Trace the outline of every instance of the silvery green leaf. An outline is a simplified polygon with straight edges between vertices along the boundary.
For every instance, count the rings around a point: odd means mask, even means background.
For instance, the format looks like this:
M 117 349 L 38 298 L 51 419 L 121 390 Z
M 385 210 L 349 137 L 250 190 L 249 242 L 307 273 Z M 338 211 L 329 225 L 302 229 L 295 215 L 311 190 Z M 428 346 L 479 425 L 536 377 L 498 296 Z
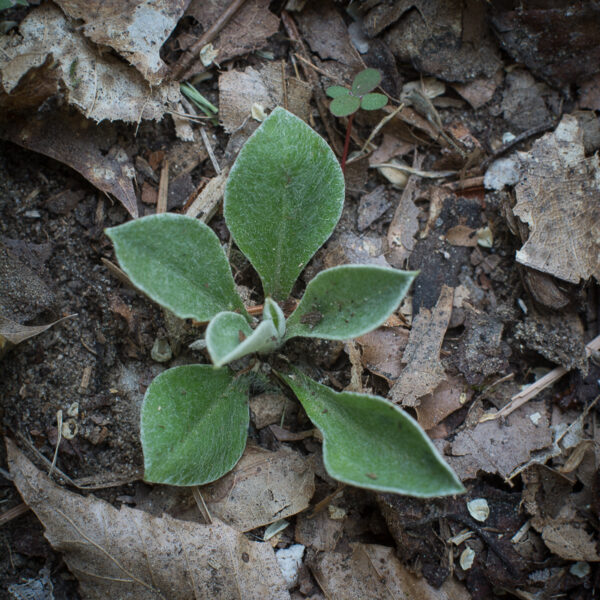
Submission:
M 340 217 L 344 199 L 344 180 L 339 163 L 327 143 L 302 120 L 282 108 L 276 108 L 249 139 L 241 150 L 229 176 L 225 192 L 224 213 L 227 224 L 238 247 L 249 259 L 261 278 L 265 295 L 280 301 L 287 298 L 297 277 L 317 250 L 331 234 Z

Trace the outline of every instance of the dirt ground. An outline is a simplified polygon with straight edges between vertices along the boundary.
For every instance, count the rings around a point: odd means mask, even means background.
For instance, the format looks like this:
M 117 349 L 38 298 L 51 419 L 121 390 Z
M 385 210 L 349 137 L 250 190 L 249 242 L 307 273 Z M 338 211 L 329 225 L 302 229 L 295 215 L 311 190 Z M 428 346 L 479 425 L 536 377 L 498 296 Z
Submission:
M 494 159 L 532 152 L 534 142 L 553 132 L 566 114 L 579 122 L 586 161 L 600 148 L 597 109 L 582 100 L 584 85 L 600 68 L 569 77 L 552 52 L 532 54 L 525 41 L 491 33 L 480 38 L 476 80 L 496 82 L 482 105 L 459 87 L 474 78 L 463 73 L 461 47 L 435 36 L 439 57 L 416 34 L 418 15 L 430 18 L 423 1 L 394 19 L 390 3 L 364 2 L 363 25 L 369 31 L 370 51 L 342 62 L 344 54 L 315 23 L 351 24 L 344 3 L 310 3 L 302 13 L 292 13 L 306 47 L 300 52 L 283 24 L 251 54 L 238 54 L 222 67 L 222 75 L 282 63 L 293 78 L 304 54 L 318 67 L 316 80 L 299 73 L 314 94 L 307 121 L 333 145 L 342 146 L 345 120 L 321 117 L 316 100 L 330 83 L 348 83 L 359 59 L 384 72 L 383 89 L 399 107 L 404 84 L 431 76 L 446 85 L 430 102 L 436 112 L 418 111 L 395 121 L 372 139 L 383 164 L 400 159 L 424 175 L 393 179 L 366 156 L 348 164 L 345 211 L 332 237 L 309 264 L 293 294 L 299 297 L 306 282 L 323 268 L 345 263 L 374 263 L 421 271 L 393 324 L 350 344 L 312 341 L 290 342 L 287 354 L 316 378 L 341 391 L 358 378 L 360 389 L 394 399 L 416 417 L 466 485 L 466 496 L 428 501 L 338 486 L 323 469 L 318 438 L 287 439 L 253 410 L 249 442 L 268 451 L 292 448 L 315 473 L 311 508 L 323 501 L 345 514 L 341 520 L 325 507 L 311 522 L 300 512 L 274 541 L 275 550 L 300 542 L 306 549 L 298 583 L 290 589 L 293 598 L 370 598 L 333 574 L 340 564 L 361 573 L 357 550 L 389 547 L 405 568 L 430 586 L 410 598 L 454 598 L 593 599 L 600 595 L 598 386 L 600 367 L 596 351 L 588 361 L 584 346 L 600 334 L 598 267 L 572 281 L 529 267 L 515 258 L 535 226 L 515 217 L 516 181 L 494 189 L 482 180 Z M 126 208 L 66 165 L 14 143 L 13 124 L 0 126 L 0 270 L 3 314 L 21 324 L 38 325 L 69 317 L 41 334 L 14 346 L 0 358 L 0 428 L 46 474 L 55 457 L 54 481 L 69 490 L 156 515 L 201 522 L 192 492 L 144 484 L 138 416 L 145 390 L 155 376 L 170 366 L 209 361 L 203 353 L 187 348 L 203 331 L 189 322 L 176 322 L 116 276 L 105 260 L 116 261 L 104 229 L 130 220 Z M 9 473 L 4 444 L 0 448 L 0 597 L 80 599 L 77 576 L 44 536 L 44 528 L 31 510 L 3 520 L 1 516 L 23 503 Z M 159 122 L 110 123 L 110 147 L 120 146 L 137 169 L 136 194 L 156 193 L 162 158 L 180 144 L 170 117 Z M 203 121 L 217 164 L 228 165 L 255 122 L 246 118 L 240 127 L 226 104 L 225 82 L 215 73 L 195 85 L 219 109 L 226 126 Z M 168 210 L 181 213 L 197 188 L 218 175 L 201 141 L 192 143 L 196 164 L 170 187 Z M 560 365 L 566 374 L 506 418 L 485 422 L 481 417 L 504 407 L 526 386 Z M 510 2 L 450 2 L 464 12 L 475 6 L 490 31 L 515 15 Z M 246 260 L 233 249 L 236 282 L 249 290 L 248 304 L 261 303 L 260 283 Z M 181 34 L 199 36 L 203 28 L 186 16 L 163 48 L 163 59 L 174 63 Z M 351 149 L 357 151 L 386 113 L 358 113 Z M 302 409 L 292 402 L 280 420 L 284 429 L 296 434 L 312 427 Z M 168 341 L 174 356 L 164 363 L 152 359 L 152 349 L 158 339 Z M 50 100 L 49 118 L 79 114 L 63 100 Z M 410 340 L 426 350 L 417 365 L 402 357 Z M 414 389 L 394 387 L 409 367 L 420 373 Z M 209 222 L 224 244 L 230 240 L 221 212 Z M 486 499 L 490 515 L 478 520 L 469 502 Z M 572 233 L 580 249 L 598 232 L 598 223 L 586 234 Z M 539 165 L 531 159 L 518 178 L 536 176 Z M 417 317 L 424 319 L 424 338 L 412 339 Z M 69 427 L 58 445 L 58 410 Z M 558 254 L 564 251 L 559 233 L 546 247 Z M 139 201 L 140 215 L 155 213 L 157 204 Z M 397 48 L 399 35 L 413 35 L 414 46 Z M 248 539 L 263 540 L 264 525 L 247 532 Z M 285 392 L 256 385 L 253 396 Z M 270 11 L 279 18 L 285 2 L 270 2 Z M 402 251 L 389 245 L 393 233 L 403 239 Z M 156 166 L 153 180 L 137 158 Z M 401 206 L 413 225 L 398 224 Z M 445 135 L 431 128 L 437 113 Z M 11 14 L 17 21 L 28 13 L 20 8 Z M 389 24 L 374 25 L 377 15 Z M 452 17 L 442 10 L 439 22 Z M 588 193 L 598 202 L 598 188 Z M 561 24 L 558 7 L 552 17 Z M 438 175 L 452 169 L 452 178 Z

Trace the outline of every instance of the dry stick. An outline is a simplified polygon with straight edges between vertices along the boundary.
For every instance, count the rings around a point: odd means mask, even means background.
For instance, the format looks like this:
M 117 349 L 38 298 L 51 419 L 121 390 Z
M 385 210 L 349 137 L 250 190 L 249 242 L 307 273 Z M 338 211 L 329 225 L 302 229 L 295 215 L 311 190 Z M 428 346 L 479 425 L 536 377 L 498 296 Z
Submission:
M 0 527 L 12 520 L 21 516 L 26 513 L 30 510 L 29 506 L 24 503 L 22 503 L 12 508 L 7 510 L 0 515 Z
M 206 149 L 214 169 L 215 169 L 217 175 L 221 175 L 221 169 L 219 165 L 208 137 L 204 128 L 202 127 L 200 130 L 201 136 Z
M 161 214 L 167 212 L 168 189 L 169 181 L 169 163 L 167 159 L 165 159 L 161 173 L 159 183 L 158 197 L 156 210 L 156 214 Z
M 194 499 L 196 502 L 199 510 L 204 520 L 206 525 L 212 525 L 213 521 L 200 489 L 197 485 L 192 487 L 192 492 Z
M 541 391 L 555 382 L 568 372 L 563 366 L 554 369 L 538 380 L 517 394 L 513 396 L 508 404 L 499 411 L 495 413 L 486 413 L 480 418 L 479 423 L 506 417 L 521 406 L 534 397 Z M 599 335 L 586 345 L 586 354 L 588 358 L 594 352 L 600 350 L 600 337 Z
M 345 140 L 342 158 L 341 163 L 341 168 L 342 172 L 345 172 L 346 161 L 347 159 L 349 147 L 352 125 L 355 112 L 349 115 L 347 125 Z
M 172 68 L 172 79 L 177 80 L 182 79 L 201 49 L 215 39 L 218 34 L 224 27 L 243 4 L 246 0 L 233 0 L 212 26 L 203 34 L 201 38 L 190 47 L 179 59 Z
M 342 154 L 337 135 L 329 120 L 329 115 L 326 103 L 325 95 L 321 87 L 318 77 L 314 71 L 306 67 L 303 62 L 301 66 L 305 77 L 311 84 L 314 90 L 318 111 L 325 128 L 331 144 L 338 157 Z M 288 36 L 298 47 L 299 53 L 306 56 L 307 52 L 301 39 L 295 23 L 290 15 L 284 10 L 281 14 L 281 19 Z
M 551 121 L 521 133 L 509 142 L 505 144 L 495 151 L 481 163 L 480 167 L 484 172 L 491 162 L 492 162 L 510 150 L 515 146 L 528 138 L 550 130 L 555 128 L 557 122 Z
M 452 191 L 456 191 L 472 189 L 476 189 L 483 188 L 484 180 L 484 176 L 479 176 L 477 177 L 473 177 L 458 181 L 443 184 L 443 188 L 444 187 Z
M 284 109 L 288 111 L 288 101 L 287 88 L 285 70 L 285 62 L 283 59 L 280 61 L 281 69 L 281 81 L 283 93 Z

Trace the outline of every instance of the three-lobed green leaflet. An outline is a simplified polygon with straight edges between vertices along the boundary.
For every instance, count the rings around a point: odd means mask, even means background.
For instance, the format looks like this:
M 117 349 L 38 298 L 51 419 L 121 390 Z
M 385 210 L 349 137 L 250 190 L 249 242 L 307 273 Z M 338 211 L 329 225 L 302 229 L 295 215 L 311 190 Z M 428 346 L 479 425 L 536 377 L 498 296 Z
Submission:
M 182 215 L 166 214 L 149 216 L 107 230 L 121 267 L 138 289 L 179 317 L 209 322 L 205 336 L 207 350 L 213 364 L 186 365 L 166 370 L 148 386 L 141 413 L 141 436 L 147 481 L 177 485 L 199 485 L 216 480 L 232 469 L 244 452 L 249 422 L 248 396 L 253 373 L 236 373 L 227 365 L 251 354 L 267 355 L 294 337 L 346 340 L 378 328 L 397 308 L 417 273 L 370 265 L 343 265 L 322 271 L 309 282 L 294 312 L 286 318 L 278 302 L 287 299 L 304 266 L 332 233 L 340 217 L 345 196 L 344 179 L 338 161 L 326 142 L 301 120 L 282 108 L 276 108 L 244 145 L 230 173 L 225 192 L 224 216 L 234 241 L 253 266 L 261 279 L 265 296 L 262 321 L 255 326 L 238 294 L 228 262 L 217 236 L 207 225 Z M 462 485 L 413 418 L 384 398 L 349 392 L 335 392 L 294 368 L 276 374 L 293 392 L 323 436 L 324 463 L 331 476 L 346 483 L 370 489 L 427 497 L 461 493 Z

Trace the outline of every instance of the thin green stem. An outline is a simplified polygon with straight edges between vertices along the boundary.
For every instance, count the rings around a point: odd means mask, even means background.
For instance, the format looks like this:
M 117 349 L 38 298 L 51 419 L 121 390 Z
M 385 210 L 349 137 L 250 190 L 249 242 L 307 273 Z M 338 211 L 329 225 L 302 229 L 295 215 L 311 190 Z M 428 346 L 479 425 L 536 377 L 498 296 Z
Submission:
M 347 159 L 349 148 L 351 133 L 352 126 L 354 115 L 355 113 L 350 114 L 348 119 L 346 135 L 341 163 L 342 172 L 345 172 L 346 161 Z

